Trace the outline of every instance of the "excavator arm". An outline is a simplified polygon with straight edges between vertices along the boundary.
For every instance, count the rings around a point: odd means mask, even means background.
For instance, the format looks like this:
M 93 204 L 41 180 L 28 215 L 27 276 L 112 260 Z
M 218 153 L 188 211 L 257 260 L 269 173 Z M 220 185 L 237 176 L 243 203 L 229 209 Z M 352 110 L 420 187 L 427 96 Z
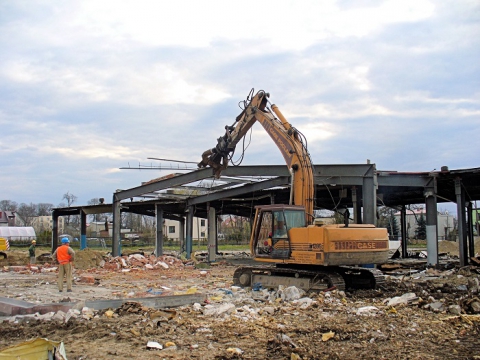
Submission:
M 230 126 L 225 126 L 226 133 L 217 140 L 217 145 L 213 148 L 206 151 L 202 154 L 202 160 L 197 166 L 202 167 L 212 166 L 216 178 L 220 177 L 222 170 L 226 169 L 238 143 L 258 120 L 282 154 L 292 177 L 292 189 L 291 204 L 304 206 L 307 217 L 307 223 L 311 224 L 313 220 L 314 183 L 312 162 L 302 135 L 285 118 L 276 105 L 269 106 L 269 94 L 261 90 L 252 97 L 253 88 L 243 111 L 238 115 L 234 124 Z

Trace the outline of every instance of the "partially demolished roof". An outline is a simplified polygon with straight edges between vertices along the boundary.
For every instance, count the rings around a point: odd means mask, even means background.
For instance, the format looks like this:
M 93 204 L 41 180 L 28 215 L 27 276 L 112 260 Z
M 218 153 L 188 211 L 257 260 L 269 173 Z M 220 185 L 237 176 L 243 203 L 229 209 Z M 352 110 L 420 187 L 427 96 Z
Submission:
M 182 216 L 188 206 L 194 206 L 195 216 L 206 217 L 208 205 L 213 206 L 219 215 L 228 214 L 251 216 L 255 206 L 276 203 L 288 203 L 290 178 L 288 168 L 283 165 L 270 165 L 268 166 L 232 166 L 223 171 L 220 179 L 215 179 L 211 169 L 200 169 L 184 174 L 174 173 L 142 183 L 140 186 L 125 190 L 117 190 L 113 196 L 122 202 L 122 211 L 148 215 L 155 215 L 155 204 L 161 204 L 166 218 Z M 315 165 L 315 209 L 333 209 L 340 206 L 352 207 L 352 188 L 356 188 L 357 196 L 360 200 L 365 179 L 373 177 L 378 185 L 377 192 L 378 205 L 394 206 L 425 203 L 425 187 L 435 186 L 438 202 L 456 201 L 455 184 L 459 182 L 465 191 L 467 201 L 480 200 L 480 168 L 453 170 L 442 168 L 442 171 L 430 172 L 401 172 L 376 170 L 374 164 L 349 164 L 345 165 Z M 111 212 L 112 204 L 104 204 L 95 206 L 87 206 L 57 209 L 59 215 L 71 214 L 81 208 L 88 213 L 95 213 L 97 208 L 103 212 Z

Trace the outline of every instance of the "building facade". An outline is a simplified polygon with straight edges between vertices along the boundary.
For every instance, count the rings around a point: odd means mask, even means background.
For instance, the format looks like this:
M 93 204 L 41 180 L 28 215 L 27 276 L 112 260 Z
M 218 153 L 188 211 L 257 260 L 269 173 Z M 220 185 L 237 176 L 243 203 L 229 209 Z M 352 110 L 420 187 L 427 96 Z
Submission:
M 457 226 L 456 217 L 448 213 L 448 210 L 443 213 L 437 212 L 437 224 L 438 240 L 446 240 L 450 239 L 450 234 Z M 426 221 L 426 210 L 422 208 L 411 210 L 407 209 L 406 213 L 406 217 L 407 239 L 414 239 L 416 235 L 416 231 L 418 226 L 418 222 L 421 217 Z M 396 212 L 394 215 L 398 225 L 401 233 L 401 219 L 400 212 Z
M 32 219 L 32 226 L 35 230 L 37 234 L 39 234 L 45 231 L 52 231 L 53 227 L 53 223 L 52 216 L 37 216 Z M 58 230 L 60 234 L 64 234 L 64 217 L 59 217 L 58 220 Z
M 208 239 L 208 221 L 209 220 L 195 217 L 193 219 L 193 228 L 192 237 L 193 241 L 202 241 Z M 167 219 L 165 219 L 164 224 L 163 231 L 163 235 L 177 242 L 180 238 L 180 224 L 178 221 Z
M 17 226 L 22 227 L 20 226 L 25 226 L 25 221 L 14 211 L 6 211 L 0 210 L 0 226 L 8 226 L 13 227 Z

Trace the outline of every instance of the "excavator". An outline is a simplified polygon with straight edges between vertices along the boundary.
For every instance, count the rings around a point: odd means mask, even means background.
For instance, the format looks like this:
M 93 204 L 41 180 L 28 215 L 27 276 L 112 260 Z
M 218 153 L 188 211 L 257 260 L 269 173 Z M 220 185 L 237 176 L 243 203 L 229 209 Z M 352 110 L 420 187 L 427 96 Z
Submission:
M 277 106 L 269 102 L 270 94 L 260 89 L 255 95 L 253 88 L 244 102 L 243 109 L 235 120 L 234 124 L 225 126 L 225 134 L 217 139 L 217 145 L 203 153 L 199 168 L 211 167 L 216 178 L 220 177 L 222 171 L 227 168 L 239 141 L 243 138 L 256 122 L 260 123 L 282 154 L 291 175 L 291 183 L 289 204 L 276 204 L 256 206 L 250 240 L 250 248 L 253 258 L 264 265 L 239 267 L 234 273 L 234 284 L 243 287 L 261 286 L 265 288 L 276 288 L 280 286 L 295 286 L 306 291 L 322 291 L 328 289 L 373 289 L 381 285 L 384 281 L 383 273 L 369 264 L 381 264 L 387 262 L 389 249 L 387 229 L 367 224 L 351 224 L 347 221 L 342 224 L 324 224 L 314 217 L 315 184 L 313 163 L 307 149 L 305 137 L 288 122 Z

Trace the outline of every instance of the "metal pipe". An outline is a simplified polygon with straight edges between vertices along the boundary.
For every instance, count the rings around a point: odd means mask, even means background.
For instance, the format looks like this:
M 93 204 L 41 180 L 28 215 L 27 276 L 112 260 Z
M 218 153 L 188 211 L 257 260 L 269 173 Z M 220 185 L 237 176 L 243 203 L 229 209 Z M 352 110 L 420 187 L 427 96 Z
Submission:
M 290 168 L 289 170 L 291 175 L 291 185 L 290 192 L 289 205 L 291 205 L 293 204 L 294 186 L 295 173 L 293 169 L 294 168 Z
M 274 103 L 273 105 L 272 103 L 271 108 L 273 111 L 275 113 L 282 123 L 287 131 L 290 130 L 291 126 L 291 125 L 284 116 L 279 109 Z

